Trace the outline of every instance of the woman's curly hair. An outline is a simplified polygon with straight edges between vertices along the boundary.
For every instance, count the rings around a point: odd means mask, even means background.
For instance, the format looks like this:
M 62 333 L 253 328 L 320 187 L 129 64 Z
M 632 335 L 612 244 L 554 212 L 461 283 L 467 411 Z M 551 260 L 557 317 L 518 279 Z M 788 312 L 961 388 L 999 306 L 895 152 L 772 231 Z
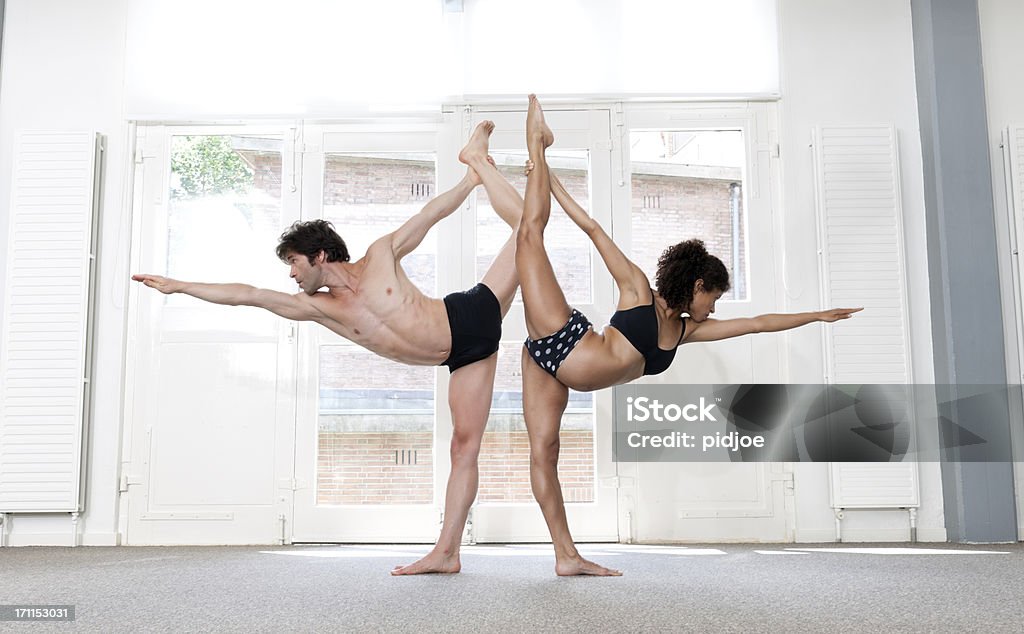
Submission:
M 706 291 L 728 291 L 730 287 L 729 274 L 723 262 L 717 257 L 708 253 L 702 240 L 698 239 L 690 239 L 667 248 L 659 258 L 656 276 L 656 289 L 659 295 L 665 299 L 669 308 L 676 308 L 684 312 L 688 310 L 693 299 L 693 291 L 696 280 L 702 279 Z
M 324 220 L 314 220 L 303 222 L 296 222 L 292 225 L 281 235 L 276 251 L 278 257 L 284 260 L 289 253 L 293 253 L 306 256 L 311 265 L 322 250 L 325 253 L 326 262 L 348 262 L 350 258 L 345 242 L 335 231 L 331 223 Z

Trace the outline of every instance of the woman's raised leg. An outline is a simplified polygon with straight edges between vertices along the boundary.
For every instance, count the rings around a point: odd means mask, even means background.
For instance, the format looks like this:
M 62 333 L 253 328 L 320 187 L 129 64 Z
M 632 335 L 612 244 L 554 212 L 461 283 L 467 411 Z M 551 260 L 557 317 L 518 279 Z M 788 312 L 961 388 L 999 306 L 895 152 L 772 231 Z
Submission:
M 531 339 L 538 339 L 553 334 L 562 328 L 569 319 L 571 310 L 559 285 L 544 246 L 543 234 L 550 215 L 551 195 L 548 166 L 544 155 L 545 149 L 553 143 L 553 135 L 544 121 L 543 113 L 535 97 L 531 94 L 527 122 L 527 145 L 530 159 L 535 166 L 527 177 L 527 183 L 523 214 L 517 237 L 516 264 L 523 296 L 527 330 Z

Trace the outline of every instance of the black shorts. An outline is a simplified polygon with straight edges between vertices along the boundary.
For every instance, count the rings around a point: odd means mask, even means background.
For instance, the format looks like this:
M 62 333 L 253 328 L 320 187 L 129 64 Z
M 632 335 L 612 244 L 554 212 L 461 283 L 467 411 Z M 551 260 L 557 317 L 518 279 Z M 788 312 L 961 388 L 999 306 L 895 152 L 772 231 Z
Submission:
M 440 365 L 447 366 L 451 372 L 467 365 L 488 357 L 498 350 L 501 334 L 502 315 L 499 301 L 491 290 L 484 284 L 479 283 L 469 290 L 448 295 L 443 299 L 447 312 L 452 339 L 450 356 Z

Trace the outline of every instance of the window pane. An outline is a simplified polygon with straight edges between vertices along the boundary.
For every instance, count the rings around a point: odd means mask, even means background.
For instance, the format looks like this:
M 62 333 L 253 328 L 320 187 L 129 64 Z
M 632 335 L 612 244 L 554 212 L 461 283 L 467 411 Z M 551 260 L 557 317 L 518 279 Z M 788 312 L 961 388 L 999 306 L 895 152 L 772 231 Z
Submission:
M 522 412 L 521 343 L 501 343 L 491 413 L 483 439 L 479 463 L 480 475 L 477 503 L 534 503 L 529 474 L 529 444 Z M 593 394 L 570 391 L 569 404 L 563 417 L 560 434 L 561 443 L 558 472 L 566 503 L 594 502 L 594 419 Z
M 436 172 L 435 155 L 431 153 L 390 153 L 384 154 L 352 153 L 333 153 L 326 156 L 323 198 L 323 218 L 332 222 L 346 243 L 353 261 L 362 256 L 371 242 L 398 228 L 420 210 L 435 193 Z M 428 296 L 436 295 L 436 230 L 432 229 L 417 249 L 402 260 L 402 265 L 412 282 Z
M 176 279 L 211 282 L 243 282 L 268 288 L 289 288 L 287 270 L 276 257 L 275 250 L 281 230 L 281 139 L 276 137 L 236 136 L 182 136 L 172 136 L 170 187 L 167 223 L 167 275 Z M 277 322 L 258 309 L 240 308 L 225 312 L 182 294 L 164 296 L 165 305 L 205 311 L 195 328 L 210 329 L 225 325 L 234 330 L 259 330 Z M 194 316 L 179 314 L 178 326 L 188 328 Z
M 390 504 L 433 504 L 433 449 L 435 368 L 394 363 L 352 344 L 320 346 L 318 481 L 317 504 L 389 505 Z M 346 242 L 353 260 L 362 256 L 371 242 L 394 230 L 415 214 L 435 195 L 435 157 L 433 153 L 332 153 L 325 157 L 323 217 L 332 223 Z M 401 262 L 411 281 L 427 295 L 436 294 L 436 233 L 432 229 L 418 248 Z
M 433 489 L 434 367 L 403 365 L 384 359 L 358 346 L 347 344 L 320 345 L 319 364 L 319 391 L 317 503 L 327 505 L 353 504 L 357 505 L 428 504 L 433 503 Z
M 743 169 L 745 158 L 742 132 L 735 130 L 708 131 L 656 130 L 630 132 L 630 147 L 632 195 L 631 214 L 632 239 L 631 250 L 632 258 L 653 281 L 659 256 L 668 246 L 692 238 L 704 239 L 708 251 L 721 259 L 729 270 L 732 289 L 723 298 L 743 300 L 747 298 L 747 268 L 746 214 L 743 202 Z
M 552 199 L 551 216 L 545 232 L 545 246 L 558 280 L 569 303 L 573 305 L 588 304 L 593 301 L 590 241 Z M 484 188 L 480 186 L 477 190 L 477 279 L 481 279 L 509 236 L 510 229 L 493 210 Z M 574 199 L 589 212 L 589 152 L 582 150 L 560 150 L 549 152 L 548 160 L 551 170 L 558 176 Z M 523 167 L 528 155 L 524 152 L 492 152 L 492 156 L 502 174 L 521 194 L 525 192 L 526 178 L 523 174 Z M 521 301 L 521 295 L 517 292 L 516 301 Z

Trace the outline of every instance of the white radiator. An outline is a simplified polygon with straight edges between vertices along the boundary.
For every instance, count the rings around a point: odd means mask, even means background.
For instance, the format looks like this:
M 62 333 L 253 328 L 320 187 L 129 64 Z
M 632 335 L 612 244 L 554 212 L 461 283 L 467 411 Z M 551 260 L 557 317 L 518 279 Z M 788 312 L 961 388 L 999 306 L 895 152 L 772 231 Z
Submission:
M 89 397 L 92 297 L 103 144 L 102 137 L 94 132 L 23 132 L 17 135 L 14 156 L 3 328 L 0 340 L 0 513 L 79 512 L 83 508 L 83 446 L 86 438 Z

